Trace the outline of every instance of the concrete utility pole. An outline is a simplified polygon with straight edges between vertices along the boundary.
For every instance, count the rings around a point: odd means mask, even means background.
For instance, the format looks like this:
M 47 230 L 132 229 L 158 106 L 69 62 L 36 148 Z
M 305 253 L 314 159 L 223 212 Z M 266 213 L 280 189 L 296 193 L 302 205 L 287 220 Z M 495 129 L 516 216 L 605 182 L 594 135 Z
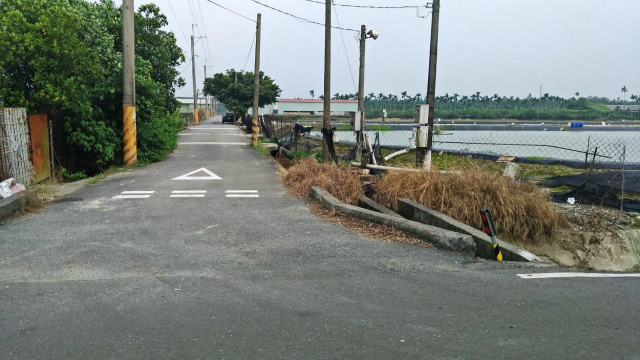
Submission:
M 361 26 L 360 51 L 359 80 L 358 93 L 358 108 L 360 112 L 360 122 L 359 126 L 356 130 L 356 141 L 358 150 L 356 154 L 356 160 L 360 161 L 365 153 L 367 148 L 365 142 L 364 136 L 365 120 L 364 88 L 365 70 L 365 43 L 367 38 L 377 39 L 378 35 L 378 31 L 374 30 L 367 32 L 365 24 Z
M 259 130 L 258 124 L 259 98 L 259 93 L 260 87 L 259 83 L 260 79 L 260 52 L 261 30 L 261 14 L 259 13 L 257 14 L 256 37 L 255 59 L 254 70 L 254 92 L 253 107 L 252 130 L 252 146 L 255 147 L 257 146 L 257 142 Z
M 123 132 L 124 154 L 124 163 L 127 168 L 137 163 L 136 117 L 135 80 L 135 53 L 134 30 L 134 0 L 123 0 L 122 12 L 123 34 Z
M 360 122 L 359 126 L 356 130 L 356 145 L 357 143 L 356 161 L 361 161 L 366 148 L 364 142 L 364 84 L 365 62 L 366 25 L 361 25 L 360 50 L 359 80 L 358 89 L 358 109 L 360 112 Z
M 208 95 L 205 95 L 205 118 L 209 118 L 210 117 L 209 108 L 209 99 Z M 205 59 L 204 72 L 204 79 L 206 82 L 207 74 L 207 67 L 206 63 L 207 59 Z M 204 89 L 203 92 L 204 94 Z
M 194 114 L 194 124 L 199 124 L 198 114 L 197 101 L 198 93 L 197 95 L 196 80 L 195 55 L 195 39 L 194 28 L 195 24 L 192 24 L 191 48 L 191 56 L 192 70 L 193 92 Z
M 328 139 L 327 135 L 331 125 L 330 109 L 331 99 L 330 89 L 331 75 L 331 0 L 326 0 L 325 11 L 325 34 L 324 79 L 323 120 L 323 129 L 324 129 L 322 146 L 323 154 L 323 163 L 329 162 L 329 148 L 326 142 L 333 139 Z
M 431 162 L 431 155 L 433 139 L 434 113 L 435 96 L 436 78 L 437 58 L 438 34 L 439 18 L 440 0 L 433 0 L 432 9 L 431 40 L 430 38 L 430 54 L 429 65 L 427 102 L 429 107 L 428 116 L 428 126 L 429 130 L 426 148 L 416 148 L 416 167 L 430 170 Z

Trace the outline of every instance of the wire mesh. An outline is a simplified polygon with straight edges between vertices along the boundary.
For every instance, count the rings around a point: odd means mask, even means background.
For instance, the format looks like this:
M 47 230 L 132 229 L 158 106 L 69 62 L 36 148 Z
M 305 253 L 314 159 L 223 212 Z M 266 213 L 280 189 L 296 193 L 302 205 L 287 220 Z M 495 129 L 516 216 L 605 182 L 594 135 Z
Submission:
M 12 177 L 18 182 L 28 185 L 31 181 L 34 173 L 30 158 L 30 146 L 29 129 L 27 121 L 26 110 L 23 108 L 4 108 L 0 110 L 0 174 L 4 179 Z

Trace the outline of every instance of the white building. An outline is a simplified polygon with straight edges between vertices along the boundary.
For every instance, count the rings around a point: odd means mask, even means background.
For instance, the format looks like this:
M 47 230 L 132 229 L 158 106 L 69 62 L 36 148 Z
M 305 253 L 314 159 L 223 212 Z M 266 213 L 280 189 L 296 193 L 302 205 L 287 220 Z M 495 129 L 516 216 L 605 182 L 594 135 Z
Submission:
M 277 99 L 275 103 L 266 106 L 259 109 L 259 114 L 262 115 L 266 114 L 271 115 L 300 115 L 321 116 L 323 113 L 324 100 L 320 99 L 284 99 Z M 338 116 L 348 115 L 349 113 L 356 112 L 358 108 L 357 100 L 331 100 L 330 108 L 331 112 L 331 115 Z M 252 110 L 250 109 L 248 114 L 252 114 Z

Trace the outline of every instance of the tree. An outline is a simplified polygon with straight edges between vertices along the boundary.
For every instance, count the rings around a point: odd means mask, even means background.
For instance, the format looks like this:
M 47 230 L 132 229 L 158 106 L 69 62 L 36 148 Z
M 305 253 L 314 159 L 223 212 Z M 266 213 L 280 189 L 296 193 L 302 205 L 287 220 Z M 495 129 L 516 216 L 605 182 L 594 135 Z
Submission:
M 578 90 L 575 94 L 576 97 L 579 97 L 580 95 L 579 91 Z
M 309 93 L 309 94 L 311 97 L 312 98 L 316 97 L 315 96 L 314 90 L 310 90 Z
M 403 110 L 406 110 L 406 100 L 408 92 L 406 91 L 402 91 L 401 93 L 401 97 L 403 101 Z
M 0 4 L 0 27 L 7 36 L 0 36 L 0 48 L 4 49 L 0 61 L 0 97 L 7 106 L 27 107 L 29 113 L 44 112 L 51 119 L 53 132 L 61 140 L 55 143 L 61 164 L 71 172 L 82 171 L 92 173 L 122 161 L 122 115 L 121 12 L 111 0 L 92 1 L 80 0 L 49 1 L 45 0 L 2 0 Z M 136 15 L 136 84 L 138 113 L 138 160 L 142 163 L 158 160 L 177 145 L 177 134 L 184 124 L 177 113 L 178 104 L 174 96 L 175 88 L 184 84 L 174 67 L 185 59 L 172 34 L 160 29 L 169 23 L 155 5 L 142 5 Z
M 254 72 L 237 71 L 233 69 L 229 69 L 224 73 L 217 73 L 211 78 L 206 78 L 203 90 L 205 95 L 215 96 L 238 118 L 242 118 L 253 105 L 253 101 L 254 91 L 253 87 L 254 79 Z M 281 90 L 274 80 L 260 72 L 259 79 L 259 84 L 260 88 L 258 106 L 263 107 L 266 105 L 274 103 L 281 93 Z M 237 83 L 235 80 L 237 75 Z
M 626 93 L 628 92 L 628 88 L 627 90 L 626 86 L 623 86 L 621 89 L 622 94 L 623 92 L 624 98 L 625 103 L 626 101 Z

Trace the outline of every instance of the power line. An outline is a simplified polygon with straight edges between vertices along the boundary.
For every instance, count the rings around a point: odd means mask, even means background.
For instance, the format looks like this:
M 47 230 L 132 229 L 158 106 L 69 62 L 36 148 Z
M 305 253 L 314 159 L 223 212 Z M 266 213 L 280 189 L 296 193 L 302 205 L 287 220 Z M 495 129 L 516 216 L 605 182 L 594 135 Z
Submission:
M 250 0 L 253 1 L 253 2 L 273 10 L 294 18 L 301 21 L 305 22 L 322 26 L 325 26 L 325 24 L 310 20 L 300 17 L 284 11 L 265 4 L 260 2 L 256 0 Z M 331 26 L 331 28 L 344 30 L 356 32 L 360 32 L 359 31 L 354 29 L 337 27 Z
M 254 36 L 254 37 L 247 56 L 245 63 L 243 67 L 243 72 L 245 69 L 247 64 L 251 53 L 253 49 L 253 47 L 256 37 L 255 33 Z
M 256 21 L 248 17 L 238 13 L 223 6 L 214 2 L 215 1 L 209 0 L 205 0 L 207 1 L 236 15 L 253 22 L 255 23 Z
M 194 23 L 197 27 L 197 21 L 192 8 L 191 4 L 191 0 L 188 0 L 189 7 L 191 12 Z
M 184 69 L 179 72 L 179 74 L 183 74 L 181 73 L 184 72 L 188 67 L 191 63 L 191 59 L 189 59 L 189 60 L 185 66 Z
M 202 12 L 200 0 L 198 0 L 198 5 L 199 13 L 202 24 L 205 37 L 204 45 L 205 44 L 206 44 L 206 48 L 205 52 L 210 59 L 212 59 L 211 54 L 211 52 L 208 43 L 208 35 L 207 35 L 205 23 L 202 16 Z
M 339 4 L 334 3 L 332 2 L 334 6 L 348 7 L 357 8 L 380 9 L 396 9 L 415 8 L 419 8 L 425 6 L 423 5 L 411 5 L 389 6 L 381 6 L 361 5 Z M 324 4 L 324 2 L 323 1 L 315 0 L 303 0 L 305 1 L 313 3 Z
M 180 30 L 185 37 L 185 38 L 189 39 L 189 38 L 183 30 L 180 24 L 180 21 L 177 16 L 171 4 L 171 0 L 167 0 L 167 2 L 172 12 Z
M 358 93 L 357 86 L 356 88 L 354 76 L 352 70 L 352 69 L 347 51 L 346 45 L 344 39 L 342 29 L 340 29 L 340 33 L 347 61 L 355 92 Z M 338 16 L 336 6 L 335 8 L 335 3 L 332 2 L 334 11 L 338 25 L 340 28 L 340 24 Z

